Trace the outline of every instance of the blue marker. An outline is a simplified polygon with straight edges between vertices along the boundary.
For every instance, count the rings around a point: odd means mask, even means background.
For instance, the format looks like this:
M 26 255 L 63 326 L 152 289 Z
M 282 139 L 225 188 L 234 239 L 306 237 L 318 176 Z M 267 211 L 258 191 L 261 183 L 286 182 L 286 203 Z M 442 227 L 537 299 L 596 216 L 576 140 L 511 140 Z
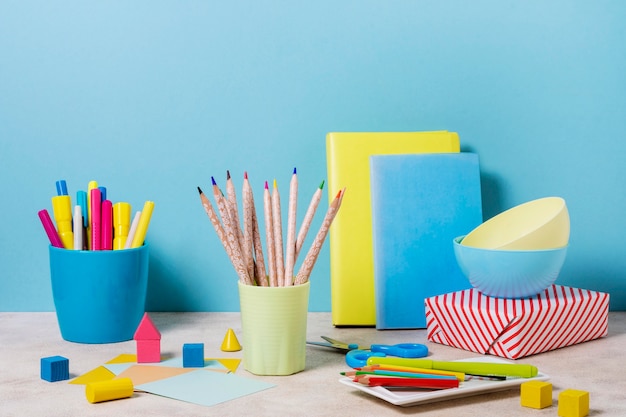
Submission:
M 99 186 L 98 189 L 100 190 L 101 194 L 101 200 L 103 201 L 107 199 L 107 192 L 106 187 L 102 186 Z
M 60 196 L 68 195 L 66 181 L 64 180 L 58 180 L 60 181 L 56 181 L 56 183 L 57 195 Z
M 83 225 L 86 229 L 88 226 L 88 212 L 87 199 L 87 195 L 85 191 L 77 191 L 77 205 L 81 206 L 81 210 L 83 221 Z

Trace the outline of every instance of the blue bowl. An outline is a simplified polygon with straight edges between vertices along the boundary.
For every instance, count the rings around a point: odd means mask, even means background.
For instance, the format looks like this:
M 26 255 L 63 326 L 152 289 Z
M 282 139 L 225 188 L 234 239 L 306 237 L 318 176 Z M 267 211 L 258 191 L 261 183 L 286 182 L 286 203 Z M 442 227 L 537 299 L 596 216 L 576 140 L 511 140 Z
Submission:
M 460 244 L 465 236 L 460 236 L 453 240 L 454 251 L 456 259 L 461 270 L 469 280 L 472 286 L 485 295 L 502 298 L 524 298 L 533 296 L 543 291 L 555 282 L 559 274 L 565 259 L 567 251 L 567 246 L 552 249 L 532 250 L 508 250 L 488 249 L 466 246 Z

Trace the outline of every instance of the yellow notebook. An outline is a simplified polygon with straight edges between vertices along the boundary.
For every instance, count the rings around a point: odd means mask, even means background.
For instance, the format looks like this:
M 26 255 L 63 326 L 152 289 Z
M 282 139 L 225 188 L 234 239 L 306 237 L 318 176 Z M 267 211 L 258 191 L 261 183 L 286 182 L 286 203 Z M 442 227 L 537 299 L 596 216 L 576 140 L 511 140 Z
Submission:
M 326 142 L 329 198 L 333 198 L 337 191 L 346 186 L 345 198 L 330 230 L 330 257 L 332 322 L 336 326 L 372 326 L 376 324 L 374 284 L 372 217 L 370 187 L 370 156 L 380 154 L 448 153 L 461 151 L 458 133 L 443 131 L 431 131 L 429 132 L 332 132 L 327 135 Z

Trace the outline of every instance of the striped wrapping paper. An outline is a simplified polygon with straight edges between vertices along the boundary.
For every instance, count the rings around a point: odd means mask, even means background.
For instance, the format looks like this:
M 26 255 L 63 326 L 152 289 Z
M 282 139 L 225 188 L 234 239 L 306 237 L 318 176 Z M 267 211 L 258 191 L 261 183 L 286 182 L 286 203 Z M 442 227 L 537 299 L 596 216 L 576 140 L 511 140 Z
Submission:
M 475 289 L 471 289 L 444 294 L 425 299 L 428 340 L 434 342 L 484 354 L 490 354 L 511 359 L 515 359 L 599 338 L 605 336 L 608 330 L 608 318 L 609 294 L 605 293 L 556 285 L 552 285 L 535 297 L 523 299 L 505 299 L 486 296 Z

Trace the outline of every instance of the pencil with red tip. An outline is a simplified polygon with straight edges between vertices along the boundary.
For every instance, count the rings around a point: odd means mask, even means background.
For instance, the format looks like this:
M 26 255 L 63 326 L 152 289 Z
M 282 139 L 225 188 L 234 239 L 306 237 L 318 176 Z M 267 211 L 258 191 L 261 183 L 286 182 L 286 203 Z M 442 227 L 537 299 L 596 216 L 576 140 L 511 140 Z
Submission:
M 354 378 L 353 381 L 365 385 L 372 386 L 395 387 L 409 387 L 425 389 L 438 389 L 457 388 L 459 387 L 459 383 L 458 379 L 424 378 L 411 378 L 361 375 Z

